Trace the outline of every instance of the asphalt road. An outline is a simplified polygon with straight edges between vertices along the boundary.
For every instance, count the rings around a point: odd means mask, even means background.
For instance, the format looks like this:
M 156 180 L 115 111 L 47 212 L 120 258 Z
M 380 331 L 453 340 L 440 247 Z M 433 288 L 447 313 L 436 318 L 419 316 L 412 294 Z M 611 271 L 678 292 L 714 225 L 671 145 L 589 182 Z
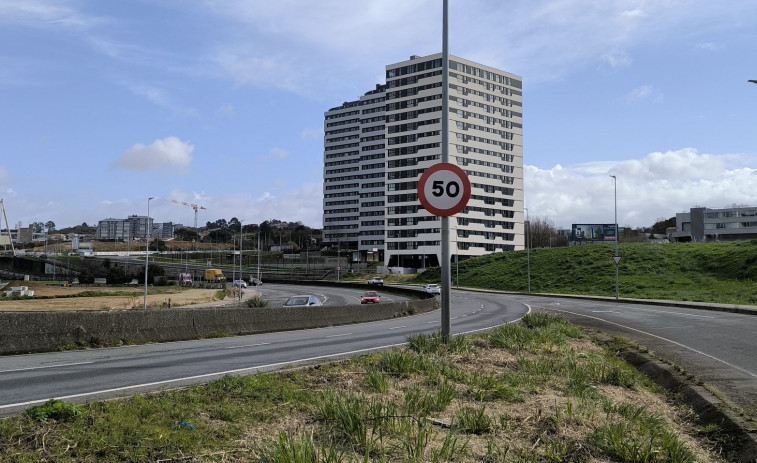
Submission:
M 0 414 L 12 414 L 51 398 L 81 402 L 207 381 L 229 374 L 239 374 L 276 369 L 288 365 L 330 360 L 391 347 L 403 343 L 411 333 L 431 333 L 440 329 L 440 311 L 370 323 L 297 331 L 213 339 L 89 350 L 0 357 Z M 499 295 L 454 291 L 451 302 L 451 315 L 454 333 L 472 332 L 487 329 L 519 318 L 530 310 L 528 306 Z M 363 291 L 332 288 L 298 286 L 295 291 L 291 287 L 263 284 L 263 297 L 272 300 L 285 299 L 287 295 L 304 293 L 325 294 L 326 305 L 356 302 Z M 393 298 L 392 294 L 383 292 L 384 297 Z
M 386 348 L 404 343 L 409 334 L 429 333 L 440 330 L 440 312 L 369 323 L 290 332 L 91 350 L 0 357 L 0 414 L 11 414 L 50 398 L 80 402 L 202 382 L 229 374 L 241 374 L 275 369 L 288 365 L 330 360 Z M 757 316 L 667 306 L 555 297 L 541 297 L 452 290 L 450 307 L 453 333 L 475 332 L 516 320 L 531 310 L 546 310 L 560 314 L 572 321 L 632 340 L 687 371 L 719 391 L 720 395 L 754 423 L 757 411 Z M 321 296 L 327 306 L 356 303 L 363 291 L 353 289 L 274 285 L 265 284 L 262 288 L 264 298 L 271 301 L 272 311 L 290 295 L 308 293 Z M 381 292 L 386 301 L 400 297 Z
M 553 297 L 514 296 L 509 299 L 529 304 L 536 310 L 544 309 L 562 315 L 568 320 L 634 341 L 718 391 L 718 396 L 730 403 L 735 411 L 739 412 L 753 424 L 757 424 L 757 316 L 719 311 L 656 305 Z

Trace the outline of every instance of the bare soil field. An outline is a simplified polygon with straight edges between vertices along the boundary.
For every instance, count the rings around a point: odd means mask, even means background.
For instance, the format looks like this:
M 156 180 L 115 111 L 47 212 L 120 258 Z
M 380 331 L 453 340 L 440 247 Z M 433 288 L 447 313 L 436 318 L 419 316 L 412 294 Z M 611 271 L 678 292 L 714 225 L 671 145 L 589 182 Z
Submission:
M 0 298 L 0 311 L 18 310 L 23 311 L 66 310 L 122 310 L 134 308 L 142 308 L 144 301 L 143 286 L 133 287 L 114 287 L 80 286 L 65 287 L 47 285 L 35 282 L 14 281 L 7 286 L 27 286 L 34 291 L 34 298 L 24 299 L 12 299 Z M 168 306 L 170 300 L 171 307 L 183 306 L 191 304 L 214 302 L 217 289 L 169 287 L 150 287 L 148 291 L 147 306 L 152 307 Z M 86 291 L 94 291 L 100 293 L 114 293 L 110 296 L 106 295 L 83 297 L 74 296 Z

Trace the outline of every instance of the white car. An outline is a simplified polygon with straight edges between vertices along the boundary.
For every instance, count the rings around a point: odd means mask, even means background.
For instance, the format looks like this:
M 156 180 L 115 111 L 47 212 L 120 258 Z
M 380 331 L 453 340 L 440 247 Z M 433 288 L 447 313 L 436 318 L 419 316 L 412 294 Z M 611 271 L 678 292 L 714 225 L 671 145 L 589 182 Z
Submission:
M 313 295 L 299 295 L 295 296 L 291 296 L 284 304 L 283 307 L 291 307 L 314 306 L 319 306 L 323 305 L 319 298 Z
M 247 288 L 247 285 L 245 281 L 243 280 L 234 280 L 233 283 L 233 285 L 241 288 Z
M 436 284 L 426 284 L 424 287 L 425 292 L 431 294 L 441 294 L 441 288 Z

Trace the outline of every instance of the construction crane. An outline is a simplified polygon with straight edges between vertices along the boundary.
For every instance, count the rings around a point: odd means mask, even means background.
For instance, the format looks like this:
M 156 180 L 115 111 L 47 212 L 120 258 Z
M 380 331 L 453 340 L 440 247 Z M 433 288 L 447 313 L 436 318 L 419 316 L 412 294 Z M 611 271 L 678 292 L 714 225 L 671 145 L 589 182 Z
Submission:
M 198 216 L 198 210 L 201 209 L 205 210 L 206 208 L 203 206 L 198 205 L 185 202 L 184 201 L 170 200 L 172 202 L 177 204 L 184 205 L 190 207 L 194 209 L 194 229 L 197 236 L 197 238 L 199 238 L 197 226 Z
M 13 240 L 11 234 L 10 226 L 7 217 L 6 212 L 4 207 L 4 203 L 3 199 L 0 198 L 0 208 L 2 211 L 4 219 L 5 219 L 6 227 L 7 232 L 11 247 L 13 257 L 14 256 L 15 258 L 15 249 L 13 244 Z M 17 230 L 19 229 L 18 227 Z

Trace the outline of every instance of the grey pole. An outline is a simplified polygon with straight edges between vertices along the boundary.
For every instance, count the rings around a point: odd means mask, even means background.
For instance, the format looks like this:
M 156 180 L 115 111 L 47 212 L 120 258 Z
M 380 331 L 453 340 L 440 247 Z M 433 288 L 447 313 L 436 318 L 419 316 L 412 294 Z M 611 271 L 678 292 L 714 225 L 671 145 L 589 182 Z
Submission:
M 243 225 L 242 227 L 243 220 L 240 220 L 240 268 L 239 277 L 241 281 L 245 281 L 244 280 L 242 269 L 243 261 L 242 263 L 243 257 Z M 242 298 L 242 287 L 240 282 L 239 290 L 240 288 L 239 295 L 239 299 L 241 302 Z
M 526 214 L 527 232 L 524 231 L 525 235 L 527 254 L 527 290 L 530 295 L 531 290 L 530 279 L 530 246 L 531 242 L 530 237 L 530 222 L 527 208 L 524 208 Z
M 441 267 L 442 271 L 441 294 L 441 332 L 442 338 L 445 342 L 449 339 L 451 330 L 450 307 L 451 266 L 449 241 L 450 235 L 449 217 L 443 216 L 441 220 L 442 227 L 441 234 Z M 442 82 L 442 115 L 441 119 L 442 125 L 442 163 L 449 163 L 449 67 L 448 24 L 448 0 L 443 0 L 443 7 Z
M 610 175 L 614 180 L 614 193 L 615 227 L 615 258 L 619 257 L 618 254 L 618 233 L 617 210 L 617 179 L 615 175 Z M 615 297 L 617 301 L 619 298 L 619 286 L 618 263 L 615 259 Z
M 144 288 L 144 295 L 143 308 L 146 309 L 147 307 L 147 300 L 148 278 L 149 252 L 150 223 L 150 201 L 155 197 L 149 197 L 148 200 L 147 214 L 146 227 L 146 248 L 145 265 Z

